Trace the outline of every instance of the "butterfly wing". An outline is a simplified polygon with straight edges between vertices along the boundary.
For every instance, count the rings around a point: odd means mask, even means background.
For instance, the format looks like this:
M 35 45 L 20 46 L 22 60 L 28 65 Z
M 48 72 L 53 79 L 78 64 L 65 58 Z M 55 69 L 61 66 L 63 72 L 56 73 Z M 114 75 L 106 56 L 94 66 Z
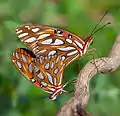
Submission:
M 60 56 L 54 55 L 55 56 L 47 57 L 40 56 L 38 60 L 38 57 L 35 64 L 39 70 L 34 74 L 35 78 L 40 78 L 41 88 L 46 91 L 50 91 L 48 92 L 51 93 L 55 91 L 56 87 L 60 86 L 62 83 L 63 73 L 64 69 L 64 65 L 62 60 Z
M 14 51 L 16 52 L 13 52 L 12 56 L 11 54 L 11 59 L 13 63 L 20 72 L 29 80 L 33 77 L 33 73 L 32 75 L 33 72 L 32 67 L 34 67 L 34 63 L 35 55 L 30 51 L 24 48 L 19 48 Z
M 37 57 L 42 56 L 52 56 L 56 54 L 59 55 L 61 55 L 63 61 L 66 66 L 71 62 L 78 57 L 79 54 L 82 55 L 82 52 L 84 41 L 83 41 L 76 36 L 67 31 L 60 29 L 55 28 L 53 27 L 41 25 L 27 25 L 17 28 L 17 34 L 21 41 L 23 41 L 33 52 Z
M 38 59 L 36 59 L 35 55 L 30 51 L 26 49 L 22 48 L 18 48 L 11 56 L 11 59 L 13 63 L 20 72 L 31 82 L 45 91 L 49 93 L 51 93 L 56 89 L 54 88 L 60 85 L 61 85 L 62 81 L 64 66 L 64 65 L 60 56 L 54 55 L 56 56 L 48 57 L 41 57 Z

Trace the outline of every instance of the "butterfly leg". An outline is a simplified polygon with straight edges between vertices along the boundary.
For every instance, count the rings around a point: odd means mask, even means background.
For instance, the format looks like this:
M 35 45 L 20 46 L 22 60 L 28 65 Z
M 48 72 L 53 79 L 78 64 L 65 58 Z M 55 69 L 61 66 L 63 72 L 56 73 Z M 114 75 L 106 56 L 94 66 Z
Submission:
M 63 88 L 67 85 L 73 82 L 74 84 L 76 81 L 76 79 L 73 79 L 67 82 L 63 85 Z
M 73 79 L 67 82 L 63 85 L 63 88 L 67 85 L 71 83 L 76 83 L 76 79 Z M 70 90 L 70 91 L 63 90 L 62 93 L 70 93 L 74 92 L 74 90 Z
M 88 52 L 86 53 L 94 51 L 98 57 L 100 57 L 98 53 L 96 52 L 96 48 L 92 48 L 86 51 Z
M 80 70 L 80 63 L 81 57 L 79 55 L 78 62 L 78 73 Z
M 96 48 L 92 48 L 88 50 L 87 49 L 87 53 L 93 57 L 93 60 L 94 58 L 95 59 L 94 55 L 89 52 L 94 51 L 99 58 L 100 58 L 99 54 L 96 52 Z M 101 60 L 103 60 L 106 64 L 106 61 L 101 58 Z M 95 60 L 94 59 L 94 64 L 95 64 Z M 98 70 L 98 69 L 97 68 L 97 70 Z
M 72 90 L 68 91 L 64 90 L 63 89 L 62 94 L 66 93 L 64 94 L 69 94 L 74 92 L 74 90 Z
M 87 52 L 91 57 L 92 55 L 93 60 L 93 64 L 94 64 L 98 72 L 97 64 L 96 66 L 95 62 L 95 58 L 94 54 L 90 53 L 92 51 L 97 51 L 95 50 L 97 49 L 93 48 L 89 50 L 87 50 Z
M 79 56 L 78 61 L 78 74 L 80 70 L 80 63 L 81 59 L 84 59 L 87 63 L 88 60 L 84 58 L 86 57 L 83 56 Z

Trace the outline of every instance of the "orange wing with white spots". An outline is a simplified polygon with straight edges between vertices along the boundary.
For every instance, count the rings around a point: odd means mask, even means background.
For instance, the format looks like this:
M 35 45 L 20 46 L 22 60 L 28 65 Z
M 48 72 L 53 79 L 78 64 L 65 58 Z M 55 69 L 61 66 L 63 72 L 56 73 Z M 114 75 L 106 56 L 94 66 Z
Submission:
M 80 55 L 79 54 L 82 56 L 83 54 L 82 49 L 83 51 L 83 46 L 85 43 L 81 38 L 75 35 L 70 33 L 70 32 L 60 29 L 48 26 L 42 25 L 27 25 L 17 28 L 16 32 L 21 41 L 23 41 L 33 52 L 36 56 L 37 57 L 41 56 L 46 57 L 50 57 L 56 55 L 60 55 L 63 61 L 66 66 Z
M 52 94 L 56 89 L 58 87 L 62 85 L 63 72 L 64 68 L 65 65 L 64 65 L 61 57 L 56 55 L 49 57 L 42 57 L 42 56 L 36 59 L 36 56 L 30 51 L 24 48 L 19 48 L 11 55 L 11 59 L 13 63 L 22 74 L 31 82 L 45 91 Z
M 33 71 L 35 58 L 36 56 L 30 51 L 24 48 L 18 48 L 18 50 L 17 48 L 15 52 L 13 52 L 12 56 L 11 54 L 11 59 L 13 63 L 22 74 L 29 80 L 33 77 Z

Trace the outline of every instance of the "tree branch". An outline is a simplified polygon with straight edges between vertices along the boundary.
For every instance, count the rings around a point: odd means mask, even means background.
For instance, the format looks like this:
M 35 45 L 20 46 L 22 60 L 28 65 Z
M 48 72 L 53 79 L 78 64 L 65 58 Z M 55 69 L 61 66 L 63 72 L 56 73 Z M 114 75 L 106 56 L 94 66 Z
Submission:
M 57 115 L 58 116 L 91 116 L 84 108 L 87 103 L 88 103 L 89 95 L 89 83 L 91 79 L 92 78 L 99 72 L 106 73 L 110 73 L 116 70 L 120 65 L 120 35 L 119 35 L 116 40 L 110 53 L 108 57 L 98 58 L 93 61 L 94 60 L 92 60 L 85 65 L 85 66 L 79 73 L 77 81 L 75 85 L 75 89 L 74 96 L 65 103 L 64 104 L 59 111 Z M 95 64 L 93 63 L 94 61 L 95 63 Z M 97 68 L 95 67 L 97 66 Z M 96 63 L 96 66 L 95 65 Z

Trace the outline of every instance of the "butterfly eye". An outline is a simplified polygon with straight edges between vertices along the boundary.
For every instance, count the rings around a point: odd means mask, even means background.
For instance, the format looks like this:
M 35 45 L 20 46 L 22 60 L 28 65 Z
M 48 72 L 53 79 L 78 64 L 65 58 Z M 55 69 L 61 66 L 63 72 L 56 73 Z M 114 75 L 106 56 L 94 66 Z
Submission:
M 72 38 L 72 35 L 70 34 L 69 33 L 68 38 Z

